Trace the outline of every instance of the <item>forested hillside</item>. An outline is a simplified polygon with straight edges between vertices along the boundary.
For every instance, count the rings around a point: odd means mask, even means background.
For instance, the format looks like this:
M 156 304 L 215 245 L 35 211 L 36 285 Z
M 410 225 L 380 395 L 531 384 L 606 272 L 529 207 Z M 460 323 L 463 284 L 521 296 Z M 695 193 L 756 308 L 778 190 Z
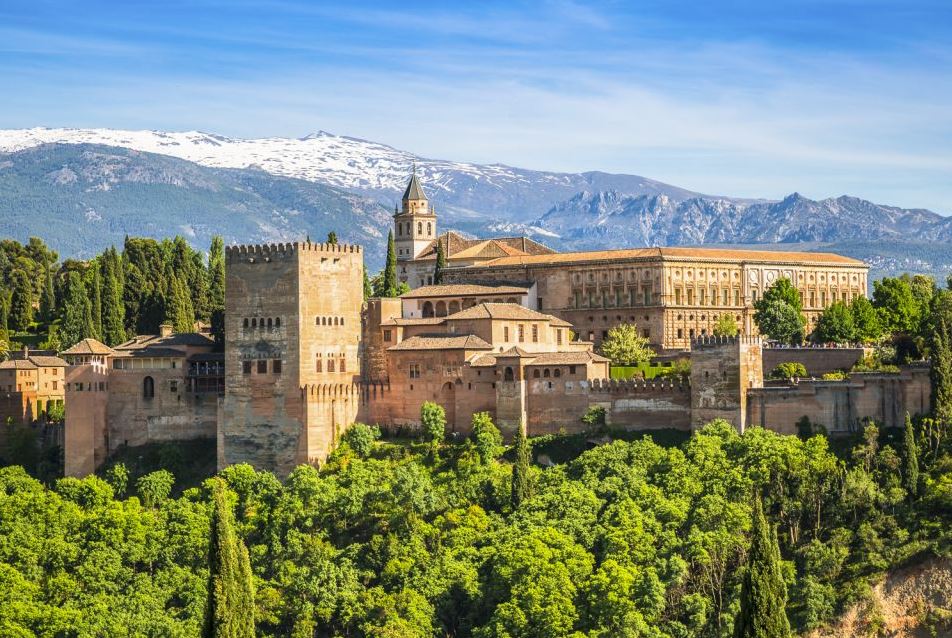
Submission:
M 870 584 L 892 566 L 935 553 L 947 555 L 952 534 L 952 459 L 945 436 L 911 423 L 906 437 L 868 425 L 862 437 L 834 453 L 822 434 L 805 440 L 753 428 L 741 436 L 728 424 L 715 421 L 679 447 L 662 447 L 649 439 L 605 445 L 553 468 L 527 467 L 511 450 L 505 455 L 496 430 L 483 418 L 473 440 L 458 444 L 374 442 L 374 428 L 355 426 L 323 469 L 301 466 L 284 481 L 246 466 L 233 466 L 220 473 L 230 489 L 237 535 L 248 548 L 255 589 L 257 635 L 268 636 L 681 637 L 730 636 L 740 607 L 750 539 L 752 494 L 760 494 L 779 543 L 789 619 L 798 633 L 824 625 L 846 607 L 870 596 Z M 205 610 L 212 481 L 170 499 L 171 475 L 159 471 L 132 482 L 122 466 L 113 466 L 100 478 L 62 479 L 46 487 L 15 467 L 0 469 L 0 634 L 7 636 L 198 636 Z

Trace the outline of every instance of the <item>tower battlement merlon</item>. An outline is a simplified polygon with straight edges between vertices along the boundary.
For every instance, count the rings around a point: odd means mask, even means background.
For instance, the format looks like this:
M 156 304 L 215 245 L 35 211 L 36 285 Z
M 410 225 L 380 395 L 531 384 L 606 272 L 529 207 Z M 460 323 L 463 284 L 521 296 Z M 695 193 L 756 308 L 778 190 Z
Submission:
M 692 350 L 697 348 L 740 345 L 763 345 L 762 337 L 753 335 L 721 336 L 708 335 L 706 336 L 691 337 L 691 346 Z
M 259 259 L 267 261 L 279 258 L 288 258 L 302 252 L 332 254 L 336 255 L 347 254 L 362 254 L 362 249 L 361 245 L 340 243 L 286 242 L 288 243 L 262 244 L 244 244 L 228 246 L 225 250 L 227 263 L 250 262 Z

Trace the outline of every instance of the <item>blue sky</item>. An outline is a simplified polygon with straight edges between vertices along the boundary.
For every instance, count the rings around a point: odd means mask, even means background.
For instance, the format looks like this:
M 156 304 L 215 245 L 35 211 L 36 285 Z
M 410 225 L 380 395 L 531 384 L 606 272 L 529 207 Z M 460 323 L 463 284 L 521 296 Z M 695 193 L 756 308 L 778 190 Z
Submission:
M 301 136 L 320 129 L 386 143 L 426 156 L 568 171 L 599 170 L 640 174 L 703 192 L 776 199 L 796 190 L 815 199 L 848 193 L 884 203 L 952 213 L 952 2 L 809 1 L 711 2 L 360 2 L 254 2 L 243 0 L 176 2 L 61 2 L 2 0 L 0 4 L 0 128 L 56 126 L 201 130 L 242 137 Z

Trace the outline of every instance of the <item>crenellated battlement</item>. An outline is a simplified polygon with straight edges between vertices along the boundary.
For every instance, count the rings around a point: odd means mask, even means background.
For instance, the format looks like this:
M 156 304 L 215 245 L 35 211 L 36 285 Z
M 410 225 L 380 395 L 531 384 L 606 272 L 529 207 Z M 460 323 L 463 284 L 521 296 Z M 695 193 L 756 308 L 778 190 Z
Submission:
M 362 254 L 362 247 L 356 244 L 330 243 L 315 243 L 309 242 L 289 242 L 285 243 L 237 245 L 226 247 L 226 263 L 249 262 L 253 263 L 257 259 L 268 261 L 277 258 L 288 258 L 300 253 L 318 253 L 331 255 L 354 254 Z
M 359 383 L 328 383 L 324 384 L 306 384 L 301 387 L 302 396 L 305 400 L 323 397 L 358 397 L 361 391 Z
M 746 345 L 763 346 L 762 337 L 753 335 L 721 336 L 708 335 L 706 336 L 697 336 L 691 338 L 691 350 L 700 348 L 735 345 Z
M 686 394 L 690 394 L 690 383 L 678 379 L 631 379 L 627 380 L 605 379 L 594 379 L 590 381 L 590 392 L 613 393 L 650 394 L 669 394 L 673 392 L 678 392 Z

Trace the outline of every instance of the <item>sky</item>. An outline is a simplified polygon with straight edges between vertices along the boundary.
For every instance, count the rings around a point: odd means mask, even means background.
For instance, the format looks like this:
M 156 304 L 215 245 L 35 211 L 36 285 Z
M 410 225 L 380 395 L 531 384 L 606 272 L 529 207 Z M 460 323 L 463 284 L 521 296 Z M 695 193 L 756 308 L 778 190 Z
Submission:
M 814 199 L 849 194 L 887 204 L 952 214 L 952 2 L 859 0 L 724 2 L 696 0 L 628 2 L 474 2 L 329 2 L 222 0 L 181 2 L 0 0 L 0 128 L 83 127 L 205 131 L 236 137 L 300 137 L 319 130 L 381 142 L 427 157 L 572 172 L 594 170 L 643 175 L 703 193 L 777 199 L 796 191 Z

